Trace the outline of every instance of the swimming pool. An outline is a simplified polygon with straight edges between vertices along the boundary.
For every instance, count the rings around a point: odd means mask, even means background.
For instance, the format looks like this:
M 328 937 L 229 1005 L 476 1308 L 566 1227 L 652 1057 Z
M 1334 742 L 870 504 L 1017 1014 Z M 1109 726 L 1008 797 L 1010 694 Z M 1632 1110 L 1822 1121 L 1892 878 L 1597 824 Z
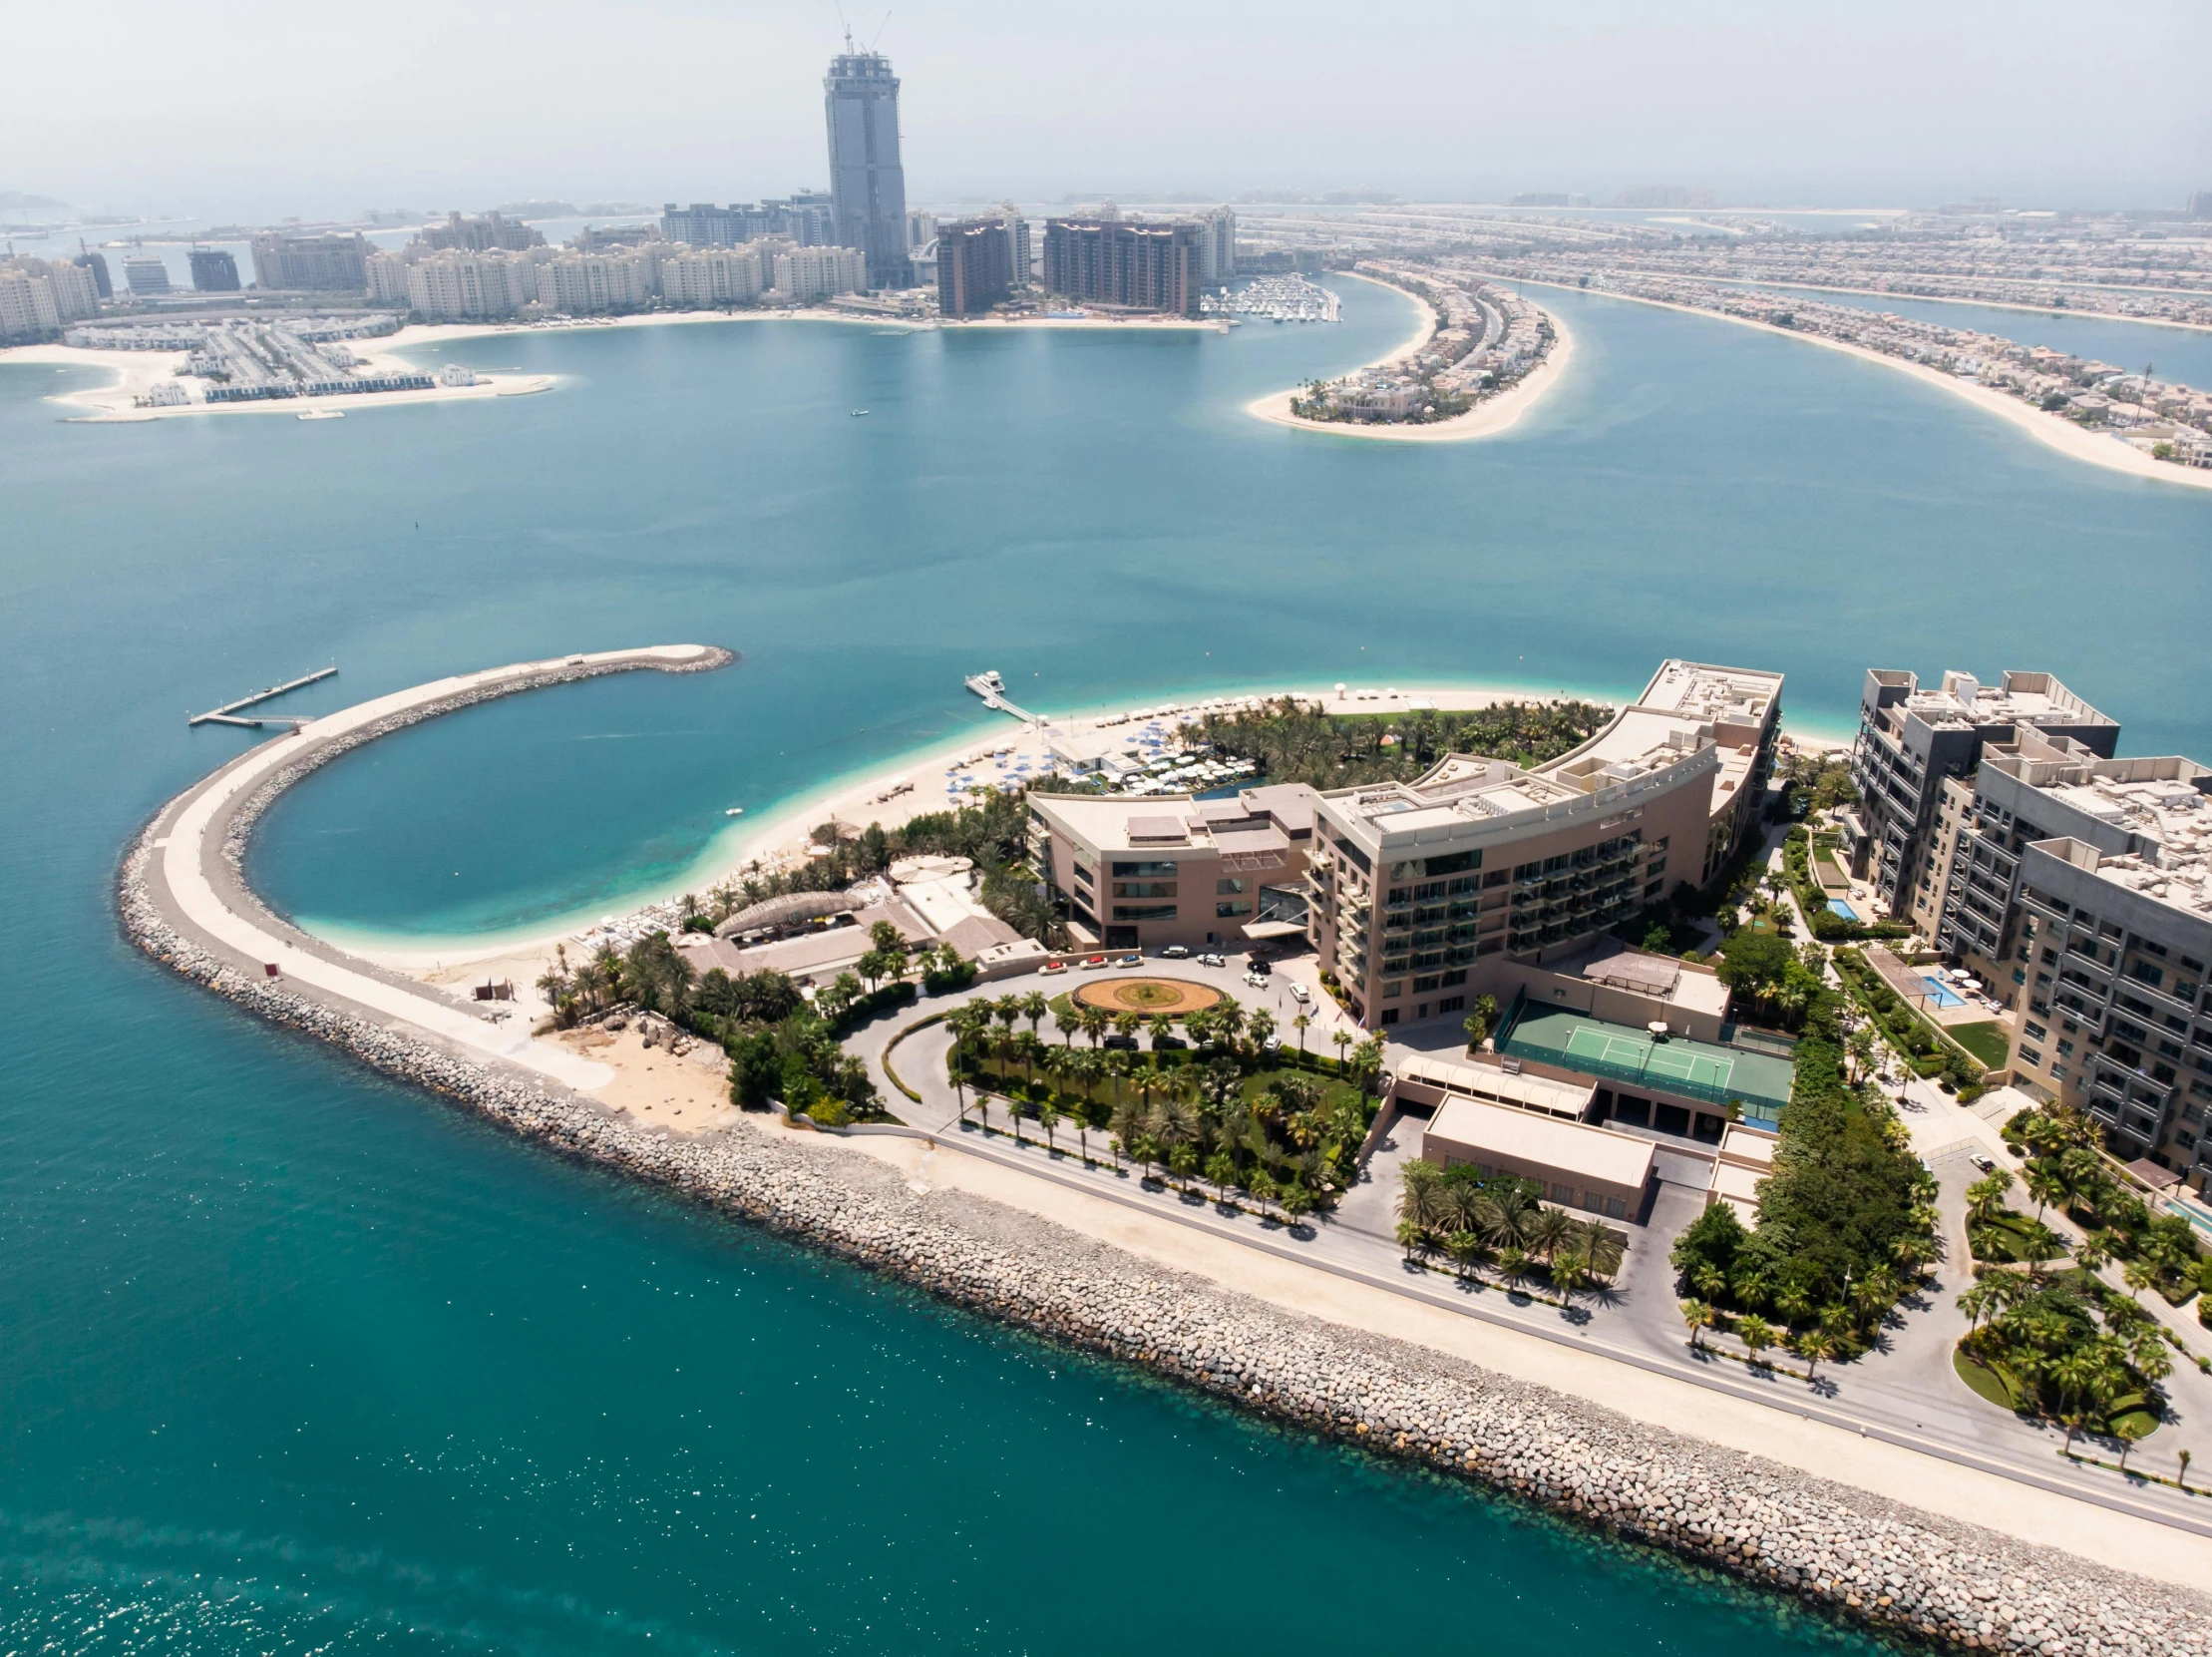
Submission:
M 1965 1006 L 1965 999 L 1944 981 L 1933 976 L 1925 976 L 1922 981 L 1928 987 L 1931 1004 L 1938 1010 L 1942 1011 Z
M 1849 922 L 1858 923 L 1861 919 L 1846 901 L 1839 899 L 1829 899 L 1827 905 L 1829 911 Z

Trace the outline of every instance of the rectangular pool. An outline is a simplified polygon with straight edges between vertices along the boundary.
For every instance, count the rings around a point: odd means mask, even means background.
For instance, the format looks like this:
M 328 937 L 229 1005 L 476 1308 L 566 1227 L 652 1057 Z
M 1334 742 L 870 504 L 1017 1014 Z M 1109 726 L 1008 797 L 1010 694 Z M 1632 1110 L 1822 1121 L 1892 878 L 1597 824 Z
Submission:
M 1933 976 L 1926 976 L 1921 981 L 1927 986 L 1931 1003 L 1939 1012 L 1966 1006 L 1965 999 L 1944 981 Z
M 1861 919 L 1846 901 L 1840 899 L 1829 899 L 1826 906 L 1830 912 L 1851 923 L 1859 923 Z

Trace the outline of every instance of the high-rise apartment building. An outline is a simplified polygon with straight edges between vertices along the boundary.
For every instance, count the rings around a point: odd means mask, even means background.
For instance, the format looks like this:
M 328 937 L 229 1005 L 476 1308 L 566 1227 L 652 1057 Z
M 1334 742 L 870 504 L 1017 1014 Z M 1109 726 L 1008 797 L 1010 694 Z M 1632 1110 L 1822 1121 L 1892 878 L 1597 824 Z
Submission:
M 1912 672 L 1874 669 L 1867 674 L 1851 768 L 1861 799 L 1848 819 L 1853 867 L 1872 882 L 1890 917 L 1911 922 L 1930 940 L 1936 938 L 1942 902 L 1936 862 L 1948 780 L 1966 786 L 1975 775 L 1986 743 L 2011 741 L 2019 729 L 2071 738 L 2101 758 L 2115 752 L 2119 725 L 2084 702 L 2046 672 L 2006 671 L 1994 687 L 1958 670 L 1944 672 L 1940 689 L 1922 689 Z M 1954 816 L 1964 795 L 1950 801 Z
M 226 250 L 193 248 L 188 256 L 194 290 L 202 292 L 235 292 L 241 289 L 240 277 L 234 256 Z
M 1007 228 L 1013 268 L 1013 284 L 1017 290 L 1028 287 L 1035 278 L 1034 253 L 1028 219 L 1012 202 L 1004 202 L 1001 207 L 999 216 Z
M 546 244 L 543 234 L 527 223 L 509 219 L 496 210 L 478 218 L 466 216 L 456 210 L 450 212 L 444 222 L 424 225 L 418 237 L 429 249 L 480 251 L 495 249 L 521 251 Z
M 656 291 L 656 255 L 642 251 L 613 253 L 563 253 L 535 262 L 538 300 L 549 309 L 571 315 L 634 310 L 647 304 Z
M 1202 291 L 1201 226 L 1188 222 L 1152 222 L 1101 216 L 1047 219 L 1042 278 L 1046 290 L 1072 299 L 1135 310 L 1197 315 Z
M 75 256 L 73 262 L 90 273 L 94 279 L 99 299 L 109 299 L 113 297 L 112 279 L 106 259 L 101 252 L 86 250 Z
M 1520 971 L 1590 951 L 1607 930 L 1682 888 L 1708 886 L 1758 819 L 1779 720 L 1781 674 L 1668 659 L 1640 696 L 1581 747 L 1532 770 L 1493 759 L 1447 755 L 1417 781 L 1326 792 L 1317 797 L 1308 918 L 1312 942 L 1349 997 L 1354 1015 L 1371 1030 L 1461 1013 L 1470 994 L 1508 995 Z
M 371 250 L 363 235 L 334 232 L 317 236 L 298 236 L 266 232 L 254 235 L 250 243 L 257 285 L 263 289 L 366 293 L 367 284 L 366 261 Z
M 785 238 L 799 245 L 828 245 L 837 241 L 833 204 L 827 192 L 802 191 L 787 199 L 770 199 L 757 204 L 735 203 L 722 207 L 697 202 L 686 207 L 666 204 L 659 223 L 666 239 L 695 248 L 739 246 L 770 237 Z
M 980 315 L 1008 298 L 1016 282 L 1012 232 L 1002 218 L 994 217 L 952 221 L 936 227 L 936 274 L 940 314 L 949 317 Z
M 757 299 L 773 278 L 772 268 L 765 270 L 761 249 L 754 247 L 673 248 L 663 253 L 658 263 L 661 296 L 673 305 L 704 307 L 749 303 Z
M 173 291 L 173 284 L 165 261 L 156 254 L 133 254 L 125 256 L 123 264 L 127 286 L 134 298 L 167 295 Z
M 849 33 L 846 53 L 834 58 L 824 82 L 833 201 L 839 241 L 864 253 L 869 288 L 907 288 L 915 283 L 910 251 L 898 112 L 899 83 L 887 58 L 872 52 L 854 52 Z
M 1232 207 L 1223 206 L 1210 212 L 1200 221 L 1201 279 L 1209 287 L 1226 285 L 1236 274 L 1236 216 Z
M 2212 770 L 2179 756 L 2116 759 L 2096 754 L 2078 740 L 2029 732 L 1984 759 L 1947 885 L 1944 924 L 1965 958 L 2009 979 L 2015 1009 L 2009 1061 L 2015 1083 L 2089 1112 L 2124 1157 L 2146 1157 L 2204 1186 L 2212 1168 L 2212 1005 L 2205 995 L 2212 929 Z
M 540 298 L 537 262 L 526 254 L 497 249 L 480 251 L 456 249 L 429 254 L 401 267 L 408 307 L 429 322 L 511 317 Z M 372 294 L 387 278 L 380 266 L 397 262 L 380 255 L 371 259 Z
M 773 285 L 788 302 L 801 303 L 861 290 L 871 285 L 865 255 L 858 249 L 839 246 L 794 247 L 773 256 Z
M 92 270 L 75 262 L 32 258 L 0 258 L 0 340 L 36 339 L 57 332 L 69 321 L 98 315 L 99 296 Z

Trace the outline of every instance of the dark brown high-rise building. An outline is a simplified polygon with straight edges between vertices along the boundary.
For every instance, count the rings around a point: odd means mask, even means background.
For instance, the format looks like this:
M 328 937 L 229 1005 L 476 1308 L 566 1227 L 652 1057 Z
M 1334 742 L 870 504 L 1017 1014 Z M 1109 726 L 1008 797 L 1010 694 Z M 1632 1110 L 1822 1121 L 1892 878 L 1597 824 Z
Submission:
M 1056 218 L 1047 220 L 1042 279 L 1047 290 L 1072 298 L 1131 309 L 1197 315 L 1202 288 L 1202 226 L 1188 222 L 1151 222 L 1106 218 Z
M 950 317 L 978 315 L 1009 298 L 1014 282 L 1012 239 L 1006 222 L 996 217 L 962 220 L 938 225 L 936 235 L 937 252 L 936 265 L 940 314 Z

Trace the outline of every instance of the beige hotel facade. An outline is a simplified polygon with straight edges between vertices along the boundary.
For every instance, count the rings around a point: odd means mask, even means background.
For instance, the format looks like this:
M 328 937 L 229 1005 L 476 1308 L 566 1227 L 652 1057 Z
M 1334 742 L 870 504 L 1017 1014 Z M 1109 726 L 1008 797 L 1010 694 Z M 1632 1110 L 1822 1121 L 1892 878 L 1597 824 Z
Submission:
M 1290 784 L 1250 789 L 1230 800 L 1032 794 L 1032 857 L 1074 925 L 1109 948 L 1236 947 L 1300 930 L 1270 915 L 1269 895 L 1304 898 L 1304 934 L 1363 1026 L 1376 1030 L 1462 1014 L 1470 997 L 1519 983 L 1518 969 L 1563 960 L 1679 887 L 1705 887 L 1755 823 L 1772 760 L 1782 675 L 1669 659 L 1641 697 L 1574 752 L 1530 770 L 1505 761 L 1451 754 L 1415 781 L 1324 792 Z

